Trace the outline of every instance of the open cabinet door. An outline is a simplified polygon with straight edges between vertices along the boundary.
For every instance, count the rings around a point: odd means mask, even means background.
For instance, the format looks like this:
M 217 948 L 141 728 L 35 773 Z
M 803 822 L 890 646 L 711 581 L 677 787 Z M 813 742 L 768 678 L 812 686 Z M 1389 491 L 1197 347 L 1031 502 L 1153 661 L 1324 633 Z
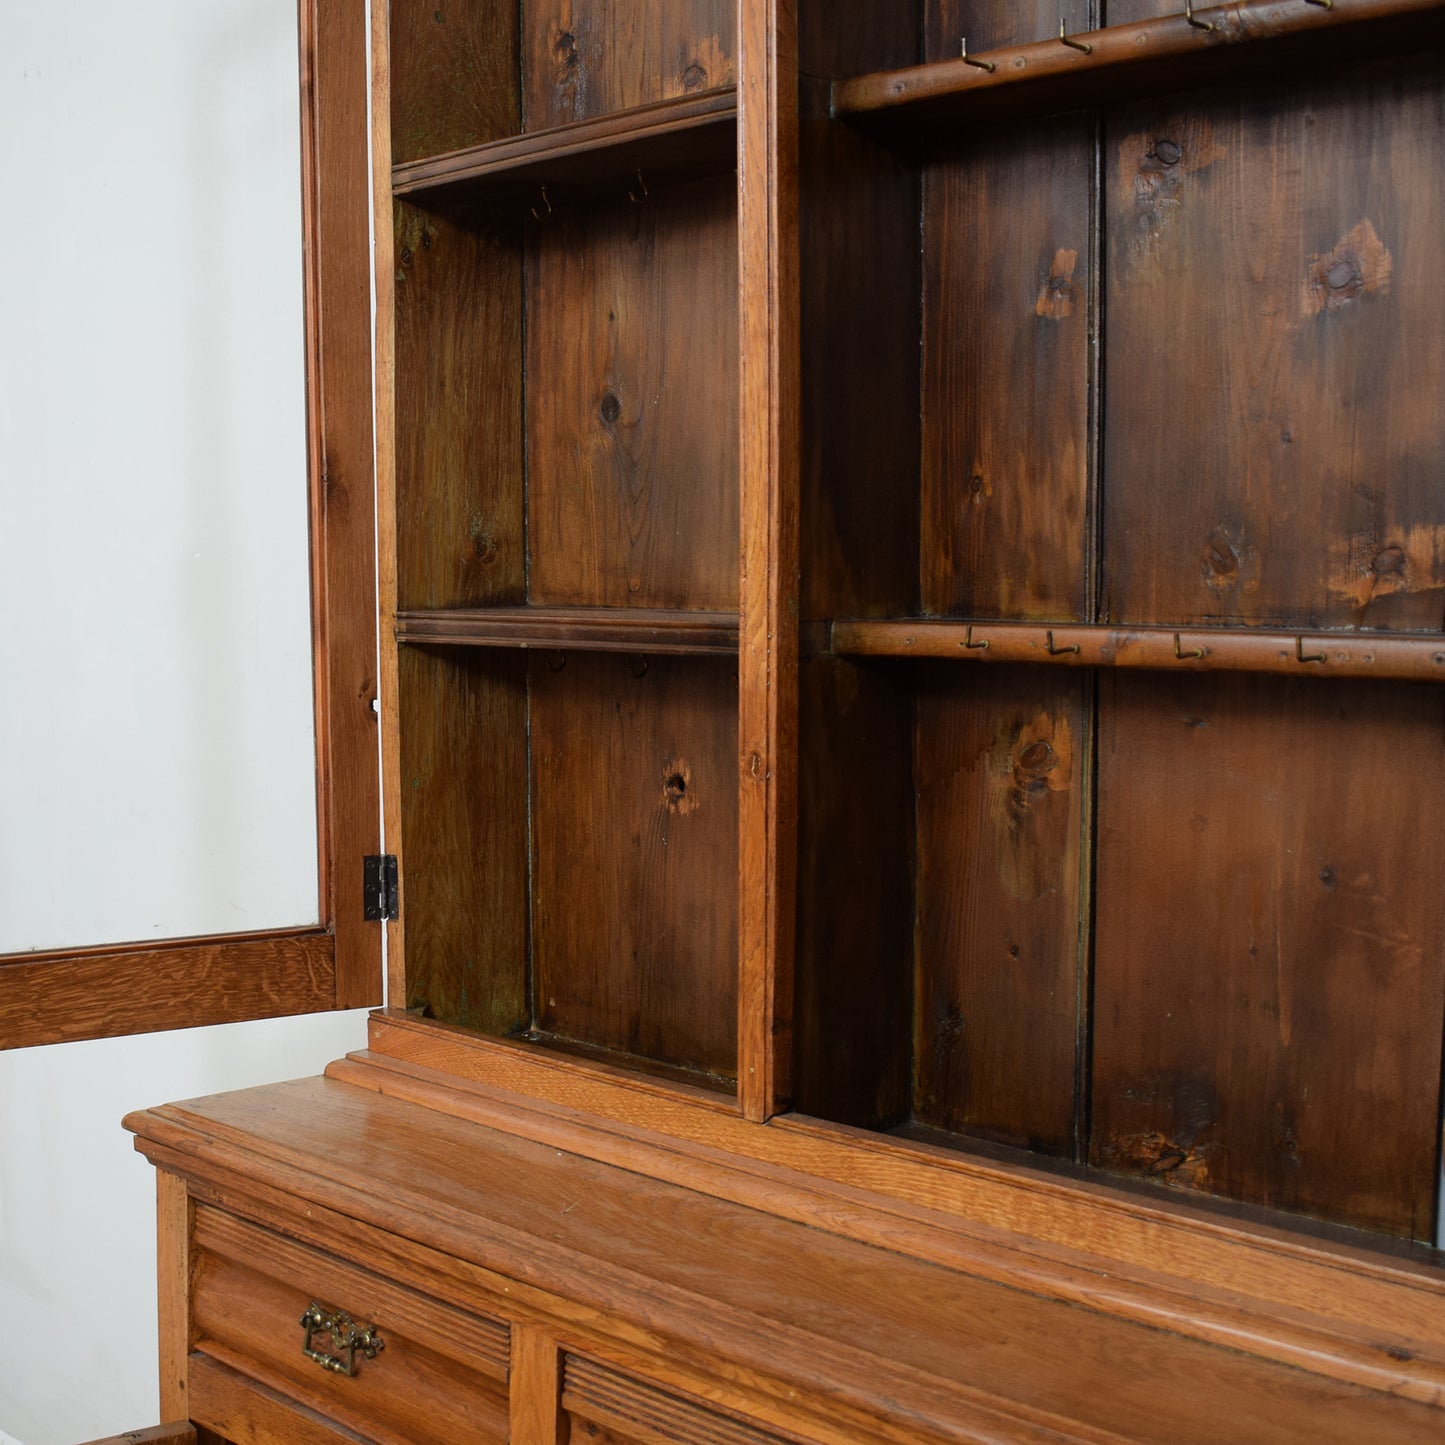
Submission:
M 0 1047 L 9 1048 L 366 1006 L 381 1001 L 381 926 L 364 915 L 364 859 L 380 853 L 376 656 L 375 517 L 373 458 L 366 7 L 341 0 L 299 0 L 301 226 L 304 274 L 305 428 L 315 749 L 317 921 L 302 927 L 11 954 L 0 957 Z M 221 56 L 191 79 L 191 102 L 200 124 L 215 113 L 204 92 L 231 73 Z M 70 426 L 105 425 L 66 371 Z M 204 416 L 176 418 L 199 433 L 198 453 L 227 446 L 224 426 L 207 430 Z M 223 257 L 243 219 L 234 204 L 211 224 Z M 197 304 L 194 367 L 205 368 L 216 343 Z M 128 617 L 126 635 L 145 633 L 145 604 L 121 596 L 108 601 Z M 246 152 L 247 130 L 188 139 L 199 154 L 205 141 Z M 191 618 L 199 652 L 224 646 L 223 631 Z M 203 461 L 190 463 L 188 485 L 200 490 L 224 484 Z M 213 176 L 188 176 L 200 201 L 221 207 Z M 84 785 L 68 769 L 44 784 L 53 798 Z M 199 272 L 196 296 L 234 284 L 234 276 Z M 197 706 L 198 728 L 236 726 L 235 719 Z M 144 873 L 143 862 L 117 848 L 116 869 Z M 97 193 L 132 184 L 105 169 Z M 58 307 L 72 299 L 58 284 L 42 304 Z M 244 407 L 229 397 L 233 445 Z M 128 558 L 129 576 L 145 573 L 145 559 Z M 127 667 L 127 679 L 143 690 L 142 669 Z M 262 415 L 243 419 L 248 428 L 269 425 Z M 61 412 L 61 399 L 41 391 L 41 399 Z M 74 666 L 56 647 L 54 668 Z M 19 810 L 0 809 L 20 831 Z M 246 96 L 227 113 L 247 115 Z M 144 285 L 164 287 L 164 269 Z M 226 499 L 231 508 L 246 506 L 245 495 Z M 199 269 L 208 263 L 202 255 L 184 261 Z M 143 162 L 125 145 L 128 166 Z M 159 190 L 166 175 L 148 177 Z

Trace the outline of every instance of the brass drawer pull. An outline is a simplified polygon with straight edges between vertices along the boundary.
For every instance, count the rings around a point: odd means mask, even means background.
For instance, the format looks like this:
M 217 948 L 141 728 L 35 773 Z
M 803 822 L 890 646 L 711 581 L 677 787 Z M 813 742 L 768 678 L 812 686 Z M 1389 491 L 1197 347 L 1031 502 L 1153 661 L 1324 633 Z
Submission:
M 385 1346 L 375 1326 L 369 1325 L 358 1327 L 354 1320 L 344 1312 L 326 1308 L 313 1300 L 299 1321 L 306 1331 L 302 1350 L 305 1356 L 330 1371 L 351 1377 L 357 1373 L 357 1352 L 372 1360 Z M 315 1341 L 317 1335 L 330 1336 L 331 1348 L 345 1354 L 333 1354 L 317 1347 Z

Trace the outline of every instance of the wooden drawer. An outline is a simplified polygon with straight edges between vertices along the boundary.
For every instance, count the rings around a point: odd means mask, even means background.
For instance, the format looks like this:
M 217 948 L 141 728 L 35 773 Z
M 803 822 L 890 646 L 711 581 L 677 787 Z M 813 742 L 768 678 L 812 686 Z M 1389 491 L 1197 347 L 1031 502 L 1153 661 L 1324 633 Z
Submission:
M 564 1356 L 561 1404 L 567 1445 L 711 1445 L 793 1445 L 801 1437 L 774 1433 L 730 1414 L 724 1414 L 593 1361 L 571 1354 Z
M 379 1445 L 464 1445 L 507 1440 L 509 1331 L 504 1324 L 468 1314 L 355 1266 L 251 1226 L 217 1209 L 201 1206 L 196 1209 L 192 1290 L 192 1350 L 234 1371 L 226 1391 L 219 1386 L 224 1373 L 207 1367 L 192 1369 L 191 1414 L 197 1425 L 236 1431 L 236 1374 L 254 1383 L 258 1423 L 247 1432 L 258 1441 L 272 1438 L 275 1430 L 260 1427 L 259 1417 L 276 1414 L 278 1397 Z M 313 1303 L 345 1313 L 360 1326 L 374 1326 L 383 1346 L 373 1359 L 359 1354 L 350 1377 L 305 1355 L 302 1316 Z M 313 1343 L 319 1353 L 335 1353 L 331 1339 L 320 1331 Z

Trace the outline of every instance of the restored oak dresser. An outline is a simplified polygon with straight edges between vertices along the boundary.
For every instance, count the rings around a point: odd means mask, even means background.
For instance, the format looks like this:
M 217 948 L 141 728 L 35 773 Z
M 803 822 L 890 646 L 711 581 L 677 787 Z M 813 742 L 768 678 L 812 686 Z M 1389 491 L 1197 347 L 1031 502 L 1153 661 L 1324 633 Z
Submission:
M 1437 1441 L 1445 1434 L 1445 1285 L 1439 1236 L 1445 981 L 1445 329 L 1445 6 L 1420 0 L 1250 0 L 1174 13 L 1172 0 L 1015 4 L 999 0 L 376 0 L 372 44 L 383 788 L 389 856 L 374 861 L 373 914 L 387 930 L 390 1008 L 373 1016 L 369 1048 L 316 1079 L 154 1109 L 126 1120 L 158 1172 L 163 1416 L 232 1442 L 540 1442 Z M 354 13 L 327 0 L 317 44 L 351 44 L 357 85 L 368 84 Z

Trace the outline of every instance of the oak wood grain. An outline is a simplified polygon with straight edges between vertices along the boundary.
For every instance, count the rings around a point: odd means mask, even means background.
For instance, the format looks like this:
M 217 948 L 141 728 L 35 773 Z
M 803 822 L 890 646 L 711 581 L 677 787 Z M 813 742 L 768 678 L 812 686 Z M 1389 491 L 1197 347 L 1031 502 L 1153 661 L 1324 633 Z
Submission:
M 331 933 L 312 929 L 234 935 L 17 956 L 0 962 L 0 1040 L 8 1048 L 146 1033 L 162 1028 L 185 1028 L 322 1011 L 335 1007 L 335 939 Z
M 613 1162 L 827 1228 L 948 1263 L 967 1257 L 966 1269 L 1008 1283 L 1028 1279 L 1030 1289 L 1241 1347 L 1295 1364 L 1433 1402 L 1445 1386 L 1445 1285 L 1434 1268 L 1349 1242 L 1311 1238 L 1273 1224 L 1197 1213 L 1175 1199 L 1141 1198 L 1095 1183 L 1086 1184 L 792 1116 L 763 1131 L 722 1111 L 716 1098 L 592 1065 L 582 1070 L 567 1062 L 389 1012 L 373 1016 L 372 1041 L 379 1051 L 331 1068 L 339 1078 Z M 765 1197 L 737 1193 L 759 1165 L 869 1197 L 864 1211 L 850 1216 L 835 1197 L 811 1208 L 804 1194 L 767 1184 Z M 537 1123 L 536 1110 L 554 1108 L 569 1122 L 582 1110 L 603 1132 L 562 1138 Z M 931 1235 L 897 1219 L 912 1210 L 931 1211 L 943 1227 Z M 656 1136 L 663 1151 L 638 1162 L 639 1138 Z M 711 1174 L 702 1163 L 714 1149 L 724 1166 Z M 661 1161 L 681 1148 L 672 1173 Z
M 560 1417 L 561 1355 L 555 1338 L 533 1325 L 514 1326 L 511 1336 L 511 1363 L 509 1375 L 510 1445 L 556 1445 L 563 1422 Z
M 163 1421 L 188 1419 L 187 1363 L 190 1351 L 189 1286 L 191 1277 L 193 1212 L 184 1180 L 161 1169 L 156 1175 L 157 1207 L 158 1350 L 160 1414 Z
M 562 1401 L 573 1436 L 606 1445 L 730 1445 L 785 1445 L 785 1437 L 738 1419 L 728 1417 L 574 1354 L 566 1355 Z
M 375 1445 L 375 1442 L 325 1418 L 321 1413 L 291 1400 L 273 1390 L 204 1355 L 197 1355 L 190 1366 L 196 1387 L 194 1419 L 202 1445 L 290 1445 Z
M 310 1081 L 201 1102 L 139 1119 L 154 1143 L 207 1136 L 206 1155 L 218 1163 L 234 1156 L 259 1188 L 312 1170 L 311 1160 L 325 1156 L 329 1172 L 306 1188 L 317 1204 L 341 1203 L 385 1229 L 403 1228 L 466 1260 L 564 1290 L 574 1301 L 599 1303 L 622 1318 L 642 1309 L 652 1328 L 753 1368 L 765 1358 L 767 1373 L 805 1371 L 810 1397 L 874 1410 L 884 1438 L 939 1438 L 941 1421 L 974 1419 L 974 1439 L 1006 1418 L 1025 1439 L 1072 1419 L 1074 1432 L 1116 1430 L 1143 1440 L 1213 1440 L 1220 1415 L 1257 1440 L 1292 1438 L 1305 1420 L 1316 1439 L 1434 1438 L 1439 1412 L 1338 1384 L 1045 1301 L 700 1196 L 326 1081 Z M 1160 1388 L 1174 1401 L 1165 1424 L 1156 1411 Z
M 198 1352 L 259 1382 L 335 1424 L 382 1443 L 414 1440 L 416 1420 L 426 1420 L 426 1438 L 438 1445 L 468 1445 L 477 1440 L 503 1442 L 508 1438 L 505 1387 L 422 1344 L 373 1303 L 375 1295 L 363 1290 L 359 1300 L 337 1299 L 314 1285 L 332 1272 L 322 1268 L 281 1281 L 245 1263 L 203 1253 L 199 1259 L 193 1298 Z M 341 1308 L 360 1324 L 380 1324 L 384 1347 L 374 1359 L 361 1358 L 351 1378 L 328 1370 L 302 1354 L 303 1331 L 297 1322 L 316 1296 L 325 1308 Z M 203 1408 L 203 1396 L 193 1391 L 193 1400 Z M 320 1349 L 329 1350 L 329 1338 L 322 1337 Z

